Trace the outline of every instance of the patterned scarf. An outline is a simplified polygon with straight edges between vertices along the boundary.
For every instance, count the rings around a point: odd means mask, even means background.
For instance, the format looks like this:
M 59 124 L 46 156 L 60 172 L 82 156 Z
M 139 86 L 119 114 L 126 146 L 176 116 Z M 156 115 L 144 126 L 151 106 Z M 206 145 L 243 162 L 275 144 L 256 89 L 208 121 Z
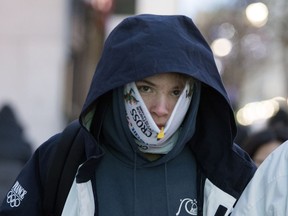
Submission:
M 147 153 L 162 154 L 166 154 L 173 148 L 177 141 L 179 132 L 179 127 L 183 121 L 190 104 L 192 96 L 193 89 L 189 81 L 187 81 L 185 87 L 180 96 L 167 123 L 163 128 L 159 129 L 154 121 L 143 100 L 136 86 L 135 82 L 130 83 L 125 85 L 124 90 L 125 107 L 129 128 L 133 135 L 140 151 Z

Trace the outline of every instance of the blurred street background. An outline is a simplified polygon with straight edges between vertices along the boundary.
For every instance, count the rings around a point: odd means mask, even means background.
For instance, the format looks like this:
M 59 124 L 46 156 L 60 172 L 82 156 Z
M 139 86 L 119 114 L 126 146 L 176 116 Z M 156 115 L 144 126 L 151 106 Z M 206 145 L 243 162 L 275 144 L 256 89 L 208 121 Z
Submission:
M 239 127 L 244 127 L 251 131 L 261 130 L 269 119 L 277 114 L 279 110 L 287 112 L 288 82 L 288 0 L 264 0 L 260 2 L 252 0 L 155 0 L 60 0 L 38 1 L 33 0 L 19 1 L 1 0 L 0 11 L 0 109 L 7 105 L 13 108 L 16 117 L 23 129 L 23 135 L 34 149 L 51 136 L 63 129 L 67 123 L 78 117 L 88 90 L 90 82 L 101 52 L 103 43 L 107 35 L 116 24 L 129 15 L 144 13 L 167 14 L 183 14 L 192 18 L 204 35 L 213 50 L 216 62 L 231 100 Z

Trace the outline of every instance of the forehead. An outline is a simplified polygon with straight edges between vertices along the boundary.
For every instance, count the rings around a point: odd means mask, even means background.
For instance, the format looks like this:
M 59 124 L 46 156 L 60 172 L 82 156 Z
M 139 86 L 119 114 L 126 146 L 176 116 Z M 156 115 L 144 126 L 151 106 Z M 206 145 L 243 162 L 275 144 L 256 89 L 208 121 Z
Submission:
M 188 79 L 187 76 L 184 75 L 179 73 L 175 73 L 171 72 L 173 73 L 164 73 L 158 74 L 148 77 L 144 78 L 143 80 L 151 82 L 155 84 L 160 83 L 166 83 L 179 84 L 186 83 L 184 82 Z

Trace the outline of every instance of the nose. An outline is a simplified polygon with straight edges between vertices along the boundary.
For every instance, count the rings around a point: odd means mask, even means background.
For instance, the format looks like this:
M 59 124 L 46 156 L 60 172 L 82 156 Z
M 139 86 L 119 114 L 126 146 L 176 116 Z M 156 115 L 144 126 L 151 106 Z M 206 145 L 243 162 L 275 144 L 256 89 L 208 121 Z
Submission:
M 163 96 L 159 97 L 158 96 L 157 100 L 155 100 L 154 104 L 151 108 L 151 110 L 152 114 L 158 117 L 158 118 L 161 117 L 165 117 L 169 115 L 169 104 L 167 98 Z

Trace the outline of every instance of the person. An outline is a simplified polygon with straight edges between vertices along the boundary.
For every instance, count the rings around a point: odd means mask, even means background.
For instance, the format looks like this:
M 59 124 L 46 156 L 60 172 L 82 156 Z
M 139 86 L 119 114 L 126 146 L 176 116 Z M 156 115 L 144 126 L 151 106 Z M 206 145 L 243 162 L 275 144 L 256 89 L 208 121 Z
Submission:
M 17 118 L 15 111 L 13 108 L 13 106 L 7 103 L 3 105 L 0 111 L 0 174 L 0 203 L 5 199 L 7 190 L 11 187 L 15 179 L 21 170 L 32 155 L 32 148 L 30 143 L 26 139 L 24 135 L 24 129 Z
M 288 127 L 288 117 L 287 106 L 286 108 L 284 107 L 280 107 L 280 108 L 276 114 L 270 118 L 268 120 L 267 124 L 268 126 L 273 128 L 276 127 Z
M 69 188 L 67 195 L 63 195 L 65 201 L 56 215 L 136 216 L 199 215 L 227 215 L 231 213 L 233 206 L 254 174 L 256 168 L 249 155 L 233 142 L 236 132 L 236 126 L 233 111 L 215 63 L 211 49 L 191 19 L 180 15 L 163 15 L 143 14 L 128 17 L 112 30 L 105 42 L 102 54 L 96 69 L 87 98 L 79 117 L 80 131 L 69 138 L 77 140 L 79 146 L 65 154 L 55 157 L 55 162 L 64 157 L 72 159 L 64 167 L 69 167 L 76 163 L 77 169 L 70 175 L 61 174 L 65 181 L 57 186 L 57 192 L 61 193 L 65 186 Z M 47 200 L 43 198 L 50 190 L 46 174 L 52 172 L 49 164 L 61 137 L 61 132 L 41 145 L 15 182 L 17 189 L 21 188 L 21 198 L 16 208 L 11 197 L 1 206 L 0 215 L 25 215 L 28 211 L 30 216 L 47 215 L 43 206 L 47 205 Z M 79 162 L 75 162 L 79 155 L 83 156 Z M 8 194 L 16 193 L 13 187 Z M 57 200 L 56 206 L 60 206 Z
M 282 126 L 272 127 L 268 127 L 259 131 L 253 133 L 248 136 L 245 141 L 243 145 L 243 149 L 247 152 L 254 161 L 258 167 L 261 164 L 267 156 L 284 142 L 288 139 L 288 127 Z
M 245 189 L 237 203 L 234 210 L 230 216 L 253 216 L 264 215 L 268 216 L 281 215 L 288 215 L 287 201 L 288 189 L 287 185 L 288 181 L 288 140 L 282 144 L 269 155 L 259 167 L 256 172 L 254 176 Z

